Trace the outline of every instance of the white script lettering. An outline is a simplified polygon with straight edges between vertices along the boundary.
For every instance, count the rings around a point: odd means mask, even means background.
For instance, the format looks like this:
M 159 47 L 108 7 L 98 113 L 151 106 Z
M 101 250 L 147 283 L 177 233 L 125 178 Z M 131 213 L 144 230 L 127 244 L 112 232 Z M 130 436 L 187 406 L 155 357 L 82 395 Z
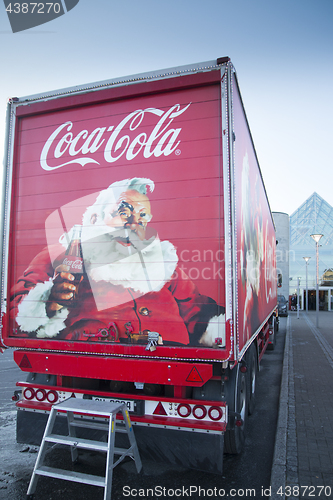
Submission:
M 180 144 L 179 135 L 182 128 L 171 128 L 173 121 L 187 110 L 191 103 L 182 108 L 178 103 L 166 111 L 155 108 L 147 108 L 143 110 L 136 110 L 125 117 L 117 126 L 112 125 L 108 127 L 97 127 L 91 132 L 85 129 L 80 131 L 75 135 L 72 131 L 73 123 L 68 121 L 60 125 L 50 136 L 43 147 L 40 158 L 41 167 L 45 170 L 50 171 L 72 164 L 79 164 L 83 166 L 90 163 L 99 164 L 99 162 L 87 155 L 96 153 L 104 143 L 104 158 L 109 163 L 113 163 L 123 156 L 129 161 L 133 159 L 141 152 L 144 158 L 168 156 L 176 150 Z M 143 126 L 145 116 L 154 115 L 160 119 L 149 131 L 132 134 Z M 56 161 L 63 157 L 66 152 L 70 160 L 60 164 Z M 105 137 L 109 131 L 109 138 Z

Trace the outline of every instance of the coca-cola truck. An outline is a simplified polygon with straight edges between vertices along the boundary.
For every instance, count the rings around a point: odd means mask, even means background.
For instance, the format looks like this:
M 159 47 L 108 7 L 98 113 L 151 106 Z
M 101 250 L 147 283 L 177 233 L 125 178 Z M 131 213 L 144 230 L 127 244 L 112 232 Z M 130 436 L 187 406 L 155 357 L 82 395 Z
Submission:
M 129 410 L 141 454 L 183 466 L 222 473 L 223 452 L 239 453 L 244 443 L 248 417 L 254 410 L 257 367 L 267 347 L 274 347 L 276 324 L 275 230 L 234 68 L 228 57 L 206 63 L 127 77 L 10 100 L 8 104 L 4 181 L 2 268 L 2 346 L 14 348 L 14 360 L 23 372 L 17 384 L 17 442 L 39 444 L 51 406 L 70 397 L 125 402 Z

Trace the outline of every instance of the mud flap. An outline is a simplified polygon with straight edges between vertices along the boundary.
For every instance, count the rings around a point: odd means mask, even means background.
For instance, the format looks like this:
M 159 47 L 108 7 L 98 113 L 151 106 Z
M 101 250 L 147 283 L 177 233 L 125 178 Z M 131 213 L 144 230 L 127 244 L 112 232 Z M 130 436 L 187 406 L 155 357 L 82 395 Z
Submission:
M 178 466 L 199 470 L 216 474 L 222 474 L 223 466 L 223 458 L 224 434 L 216 434 L 158 428 L 140 426 L 135 426 L 135 434 L 141 456 L 145 458 L 152 459 L 157 462 L 163 462 Z

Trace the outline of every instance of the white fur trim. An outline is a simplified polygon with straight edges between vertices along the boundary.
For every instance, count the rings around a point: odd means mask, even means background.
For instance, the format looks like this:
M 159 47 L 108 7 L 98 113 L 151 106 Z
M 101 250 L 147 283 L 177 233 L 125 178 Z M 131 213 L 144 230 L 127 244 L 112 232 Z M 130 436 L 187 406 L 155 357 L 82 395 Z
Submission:
M 56 336 L 61 331 L 66 327 L 65 322 L 69 313 L 68 309 L 64 307 L 56 312 L 56 313 L 53 317 L 49 319 L 48 323 L 44 326 L 38 329 L 36 337 L 39 338 L 52 338 Z
M 169 282 L 176 268 L 178 261 L 176 250 L 172 244 L 166 241 L 162 243 L 157 239 L 140 252 L 135 251 L 135 253 L 119 258 L 120 254 L 116 252 L 118 260 L 103 265 L 90 263 L 86 268 L 87 273 L 97 309 L 102 310 L 110 306 L 105 303 L 105 298 L 100 293 L 100 283 L 106 282 L 116 286 L 121 286 L 126 289 L 133 289 L 139 296 L 151 292 L 159 292 L 167 282 Z M 124 294 L 116 294 L 113 298 L 113 308 L 123 302 L 124 298 Z M 95 258 L 92 262 L 104 262 L 103 259 Z M 112 256 L 112 252 L 104 261 L 108 262 Z M 128 251 L 128 247 L 123 247 L 116 242 L 116 245 Z M 85 255 L 84 250 L 83 246 L 83 255 Z
M 60 310 L 50 319 L 47 315 L 45 305 L 49 297 L 53 283 L 51 277 L 50 280 L 43 283 L 38 283 L 34 288 L 30 290 L 28 294 L 21 302 L 18 307 L 18 313 L 16 319 L 17 323 L 24 332 L 32 332 L 36 331 L 39 338 L 50 337 L 56 336 L 60 331 L 66 327 L 64 322 L 68 316 L 69 312 L 67 308 L 63 308 Z
M 208 346 L 215 346 L 215 338 L 222 338 L 222 346 L 225 346 L 225 315 L 221 314 L 210 319 L 205 332 L 200 339 L 199 343 Z
M 30 290 L 28 294 L 21 302 L 18 307 L 18 313 L 16 319 L 17 322 L 22 329 L 27 332 L 32 332 L 37 330 L 40 326 L 44 326 L 48 321 L 49 319 L 46 313 L 45 304 L 49 297 L 53 283 L 51 279 L 43 283 L 38 283 L 34 288 Z

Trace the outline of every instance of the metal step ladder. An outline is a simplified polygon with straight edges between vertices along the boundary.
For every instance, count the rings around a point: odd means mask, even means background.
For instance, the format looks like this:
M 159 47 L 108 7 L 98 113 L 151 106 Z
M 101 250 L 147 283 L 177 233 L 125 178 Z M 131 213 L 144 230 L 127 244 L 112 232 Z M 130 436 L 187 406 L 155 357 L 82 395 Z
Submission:
M 111 500 L 111 493 L 113 469 L 128 455 L 135 461 L 137 472 L 141 471 L 142 465 L 136 441 L 126 404 L 82 399 L 71 398 L 63 402 L 53 405 L 47 423 L 28 489 L 27 494 L 27 499 L 32 499 L 34 494 L 39 476 L 44 476 L 104 487 L 104 500 Z M 106 472 L 104 477 L 49 467 L 43 465 L 46 453 L 59 444 L 71 446 L 72 463 L 78 459 L 78 449 L 95 450 L 106 452 Z M 108 437 L 107 442 L 85 439 L 76 436 L 76 431 L 78 427 L 89 429 L 108 430 Z M 58 411 L 67 415 L 68 435 L 60 435 L 52 433 Z M 127 433 L 130 445 L 128 449 L 115 447 L 115 432 Z M 107 423 L 87 420 L 87 416 L 102 417 L 110 419 Z M 117 413 L 122 413 L 123 420 L 116 420 Z M 120 455 L 119 459 L 114 462 L 114 455 Z M 49 443 L 53 443 L 53 447 L 48 449 Z

